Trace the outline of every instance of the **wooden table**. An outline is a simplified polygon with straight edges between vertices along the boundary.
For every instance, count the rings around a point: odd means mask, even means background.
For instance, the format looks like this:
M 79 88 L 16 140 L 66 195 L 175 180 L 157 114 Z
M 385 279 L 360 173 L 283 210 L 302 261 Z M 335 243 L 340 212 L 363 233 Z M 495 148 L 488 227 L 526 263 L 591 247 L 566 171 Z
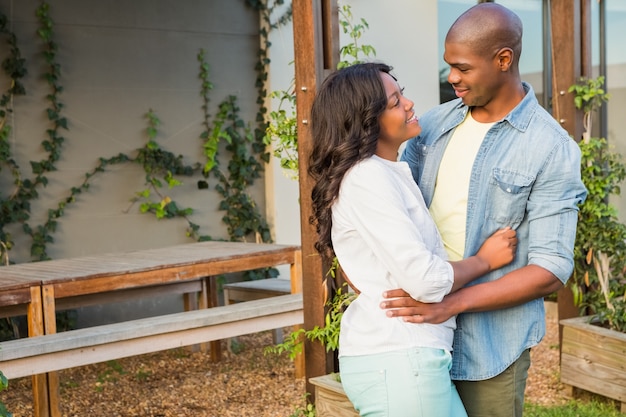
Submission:
M 41 281 L 30 278 L 16 278 L 3 274 L 4 268 L 0 268 L 0 318 L 26 315 L 28 326 L 28 336 L 36 336 L 44 334 L 43 318 L 42 315 L 43 309 L 41 295 Z M 47 398 L 48 390 L 47 375 L 36 375 L 32 377 L 32 386 L 34 397 Z
M 186 293 L 185 309 L 212 307 L 218 305 L 215 276 L 285 264 L 291 265 L 292 293 L 301 292 L 301 254 L 299 246 L 210 241 L 187 244 L 163 248 L 12 265 L 0 268 L 0 289 L 6 288 L 6 297 L 0 294 L 0 302 L 10 301 L 10 294 L 19 294 L 18 300 L 26 301 L 27 292 L 31 293 L 29 302 L 22 303 L 30 306 L 29 335 L 56 333 L 56 311 L 92 304 L 102 304 L 132 297 L 143 297 L 167 293 Z M 42 404 L 35 401 L 36 417 L 60 416 L 60 404 Z M 55 372 L 47 375 L 48 390 L 58 390 L 58 377 Z M 211 358 L 218 361 L 221 355 L 219 342 L 211 343 Z M 58 398 L 58 395 L 48 395 L 41 398 Z M 34 289 L 40 287 L 40 296 Z M 188 297 L 196 293 L 199 297 Z

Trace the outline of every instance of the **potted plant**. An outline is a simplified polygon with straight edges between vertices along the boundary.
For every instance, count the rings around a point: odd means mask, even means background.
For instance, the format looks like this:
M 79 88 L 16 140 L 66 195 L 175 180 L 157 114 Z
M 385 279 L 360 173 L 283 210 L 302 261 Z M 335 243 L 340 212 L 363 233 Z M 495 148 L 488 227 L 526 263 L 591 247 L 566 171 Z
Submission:
M 593 112 L 610 98 L 603 88 L 604 77 L 595 79 L 582 79 L 568 90 L 575 95 L 575 106 L 584 112 L 584 134 L 579 144 L 581 149 L 581 174 L 588 191 L 587 199 L 580 207 L 574 255 L 575 267 L 573 275 L 568 284 L 574 296 L 574 302 L 581 308 L 581 317 L 562 320 L 563 334 L 561 353 L 561 382 L 620 401 L 622 412 L 626 412 L 626 294 L 626 226 L 618 220 L 616 209 L 609 203 L 609 197 L 620 193 L 619 185 L 626 176 L 626 168 L 619 154 L 611 150 L 605 138 L 591 137 L 591 123 Z

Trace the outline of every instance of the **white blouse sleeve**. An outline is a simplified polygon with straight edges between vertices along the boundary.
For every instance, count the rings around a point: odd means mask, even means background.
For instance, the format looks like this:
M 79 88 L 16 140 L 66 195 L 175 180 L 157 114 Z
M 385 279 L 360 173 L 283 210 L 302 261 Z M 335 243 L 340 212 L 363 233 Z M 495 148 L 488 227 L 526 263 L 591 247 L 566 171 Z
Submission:
M 439 302 L 451 289 L 454 279 L 452 266 L 446 261 L 441 240 L 435 225 L 424 203 L 420 192 L 412 178 L 408 175 L 409 181 L 403 181 L 402 175 L 382 163 L 361 163 L 348 172 L 342 183 L 339 199 L 340 213 L 349 217 L 356 230 L 387 270 L 392 285 L 396 285 L 409 293 L 413 298 L 425 302 Z

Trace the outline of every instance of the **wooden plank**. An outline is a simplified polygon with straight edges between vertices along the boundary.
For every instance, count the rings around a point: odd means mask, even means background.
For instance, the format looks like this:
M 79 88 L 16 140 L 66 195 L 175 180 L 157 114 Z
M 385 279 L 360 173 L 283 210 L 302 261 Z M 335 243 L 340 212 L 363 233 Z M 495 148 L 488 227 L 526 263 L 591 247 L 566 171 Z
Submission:
M 176 265 L 172 266 L 169 260 L 170 265 L 162 264 L 160 268 L 141 269 L 129 270 L 117 273 L 110 272 L 101 276 L 84 276 L 82 280 L 77 278 L 60 281 L 56 280 L 49 280 L 45 283 L 51 282 L 55 287 L 56 297 L 60 298 L 92 293 L 97 293 L 142 286 L 159 285 L 165 283 L 197 279 L 203 277 L 250 270 L 260 268 L 289 263 L 289 259 L 281 254 L 277 255 L 260 255 L 246 260 L 236 259 L 230 259 L 211 261 L 199 261 L 193 264 Z
M 302 308 L 302 294 L 290 294 L 265 299 L 200 310 L 195 310 L 91 327 L 74 330 L 3 342 L 0 351 L 0 362 L 16 358 L 25 357 L 83 347 L 109 343 L 118 340 L 127 340 L 146 337 L 159 334 L 241 321 L 272 314 L 295 311 Z
M 207 277 L 205 280 L 206 287 L 203 296 L 206 300 L 208 308 L 213 308 L 218 307 L 219 303 L 217 291 L 217 285 L 216 280 L 211 277 Z M 215 340 L 210 342 L 210 356 L 212 361 L 216 362 L 221 360 L 222 352 L 221 344 L 219 340 Z
M 35 404 L 47 404 L 47 410 L 38 412 L 35 417 L 61 417 L 59 398 L 60 390 L 59 378 L 57 372 L 52 373 L 37 375 L 33 377 L 42 379 L 40 385 L 46 388 L 42 393 L 41 388 L 33 391 Z M 41 286 L 40 290 L 41 292 L 42 303 L 43 335 L 56 333 L 56 313 L 54 287 Z
M 274 296 L 287 294 L 291 293 L 291 283 L 289 280 L 276 278 L 270 278 L 258 280 L 239 282 L 227 284 L 223 286 L 225 304 L 229 304 L 234 302 L 249 301 Z
M 563 328 L 563 336 L 561 354 L 561 382 L 620 401 L 626 401 L 626 360 L 626 334 L 610 330 L 590 323 L 590 317 L 579 317 L 559 321 Z
M 32 289 L 37 288 L 37 294 L 39 294 L 39 283 L 31 279 L 25 280 L 15 279 L 2 277 L 0 280 L 0 317 L 12 317 L 19 315 L 27 314 L 28 307 L 32 300 Z M 40 295 L 35 298 L 39 299 Z
M 340 49 L 339 40 L 340 34 L 339 29 L 338 10 L 339 6 L 337 0 L 322 0 L 322 30 L 321 30 L 323 49 L 322 48 L 323 63 L 323 67 L 326 71 L 337 68 L 340 58 Z
M 315 387 L 315 397 L 316 413 L 317 417 L 358 417 L 359 413 L 355 409 L 345 394 L 340 382 L 336 381 L 331 373 L 318 377 L 311 378 L 310 381 Z
M 551 108 L 553 116 L 570 135 L 577 141 L 581 141 L 583 130 L 583 119 L 581 110 L 576 109 L 574 102 L 574 93 L 568 93 L 569 87 L 577 82 L 581 76 L 591 76 L 591 55 L 590 50 L 591 40 L 589 28 L 590 20 L 590 4 L 588 0 L 581 1 L 554 1 L 548 2 L 551 31 L 549 35 L 550 43 L 551 61 Z M 566 319 L 578 316 L 578 307 L 575 305 L 571 290 L 565 287 L 558 291 L 558 303 L 559 319 Z M 563 337 L 563 327 L 559 325 L 559 342 Z
M 294 263 L 290 267 L 290 273 L 291 293 L 302 293 L 303 289 L 302 268 L 303 270 L 302 261 L 302 251 L 298 250 L 295 255 Z M 306 348 L 299 352 L 294 359 L 295 377 L 299 379 L 306 377 L 306 371 L 305 354 Z M 300 330 L 304 326 L 298 325 L 293 327 L 293 331 L 296 332 Z M 303 335 L 301 335 L 301 339 L 304 345 Z
M 287 295 L 208 309 L 198 310 L 81 329 L 6 342 L 2 344 L 0 351 L 0 367 L 8 378 L 14 378 L 59 370 L 99 362 L 217 340 L 303 323 L 302 294 Z
M 9 310 L 5 308 L 16 306 L 21 309 L 27 304 L 31 302 L 31 288 L 39 286 L 39 281 L 30 277 L 12 277 L 3 273 L 9 266 L 0 267 L 0 314 Z M 1 317 L 11 317 L 8 315 L 2 315 Z
M 563 336 L 562 355 L 566 355 L 577 357 L 587 362 L 599 364 L 617 369 L 626 374 L 626 335 L 620 334 L 621 337 L 615 337 L 604 335 L 601 331 L 592 333 L 588 331 L 567 326 L 563 330 Z
M 568 326 L 568 327 L 592 331 L 596 334 L 606 337 L 617 338 L 620 340 L 626 341 L 626 334 L 624 333 L 614 331 L 598 325 L 593 325 L 593 327 L 589 329 L 589 324 L 595 323 L 593 316 L 581 316 L 583 317 L 569 318 L 571 319 L 560 320 L 560 324 L 564 324 Z
M 55 299 L 56 311 L 101 304 L 119 302 L 143 298 L 155 297 L 163 295 L 196 293 L 200 293 L 203 289 L 203 284 L 202 280 L 195 280 L 161 285 L 157 286 L 131 288 L 100 293 L 87 294 Z
M 286 245 L 244 243 L 240 242 L 200 242 L 155 249 L 122 253 L 111 253 L 75 258 L 11 265 L 2 268 L 2 280 L 15 279 L 45 280 L 49 283 L 79 280 L 83 278 L 114 277 L 136 272 L 158 271 L 165 267 L 180 268 L 201 264 L 210 264 L 204 272 L 209 272 L 205 275 L 215 275 L 267 266 L 293 263 L 298 246 Z M 181 275 L 180 280 L 190 280 L 193 276 Z
M 65 351 L 59 351 L 26 358 L 19 358 L 6 362 L 0 362 L 4 373 L 9 379 L 64 369 L 121 358 L 176 348 L 258 332 L 272 329 L 278 326 L 289 326 L 303 321 L 303 312 L 290 311 L 265 317 L 258 317 L 239 322 L 211 325 L 213 326 L 171 332 L 127 340 L 112 341 L 107 343 L 91 347 L 70 349 Z M 41 336 L 48 337 L 53 335 Z
M 30 300 L 30 289 L 28 287 L 24 288 L 11 290 L 0 291 L 0 304 L 2 307 L 7 306 L 13 306 L 27 304 Z
M 291 289 L 291 293 L 300 293 L 303 291 L 302 274 L 302 250 L 297 250 L 295 256 L 294 263 L 290 265 L 290 275 Z
M 626 402 L 626 379 L 623 372 L 616 372 L 616 370 L 593 361 L 589 361 L 585 359 L 563 352 L 562 355 L 561 378 L 561 383 L 572 385 L 594 393 L 624 402 Z

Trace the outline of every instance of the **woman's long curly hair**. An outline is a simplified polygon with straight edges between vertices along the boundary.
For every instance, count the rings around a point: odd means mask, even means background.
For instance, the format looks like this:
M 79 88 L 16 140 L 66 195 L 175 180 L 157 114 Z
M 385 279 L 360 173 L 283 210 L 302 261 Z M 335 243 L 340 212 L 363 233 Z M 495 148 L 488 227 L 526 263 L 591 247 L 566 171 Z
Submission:
M 379 118 L 387 106 L 388 101 L 380 73 L 391 73 L 392 67 L 382 63 L 363 63 L 353 65 L 337 71 L 328 76 L 321 86 L 312 105 L 311 116 L 311 126 L 313 147 L 309 162 L 308 174 L 315 180 L 312 192 L 312 212 L 310 221 L 316 228 L 318 239 L 315 244 L 316 249 L 327 261 L 335 257 L 331 238 L 332 220 L 332 206 L 339 194 L 340 186 L 346 172 L 358 162 L 375 154 L 380 131 Z

